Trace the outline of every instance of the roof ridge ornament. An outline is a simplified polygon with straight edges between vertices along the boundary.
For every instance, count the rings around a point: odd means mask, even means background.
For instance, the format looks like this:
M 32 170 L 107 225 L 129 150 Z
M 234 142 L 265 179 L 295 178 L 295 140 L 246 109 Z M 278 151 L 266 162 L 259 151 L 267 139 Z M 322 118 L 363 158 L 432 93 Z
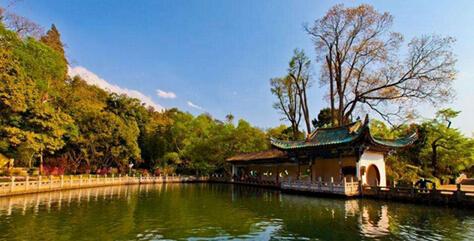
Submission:
M 360 121 L 356 121 L 355 124 L 354 122 L 352 126 L 348 126 L 350 127 L 348 129 L 350 134 L 353 134 L 357 132 L 361 128 L 362 124 L 363 123 L 359 120 Z
M 368 125 L 369 123 L 369 114 L 367 113 L 364 120 L 364 125 Z

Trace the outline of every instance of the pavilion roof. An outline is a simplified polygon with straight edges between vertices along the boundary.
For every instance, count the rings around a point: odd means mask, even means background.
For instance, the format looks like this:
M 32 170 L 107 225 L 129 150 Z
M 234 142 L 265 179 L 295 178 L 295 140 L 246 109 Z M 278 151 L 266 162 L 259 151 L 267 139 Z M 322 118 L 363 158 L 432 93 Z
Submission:
M 409 136 L 402 138 L 390 140 L 391 139 L 384 139 L 373 137 L 370 132 L 368 116 L 366 120 L 363 122 L 359 120 L 355 122 L 339 127 L 331 128 L 318 128 L 310 134 L 306 140 L 298 141 L 285 141 L 271 138 L 271 144 L 276 148 L 284 150 L 306 148 L 315 148 L 330 147 L 339 145 L 350 144 L 358 140 L 363 140 L 369 144 L 389 148 L 401 148 L 412 144 L 417 138 L 416 132 Z

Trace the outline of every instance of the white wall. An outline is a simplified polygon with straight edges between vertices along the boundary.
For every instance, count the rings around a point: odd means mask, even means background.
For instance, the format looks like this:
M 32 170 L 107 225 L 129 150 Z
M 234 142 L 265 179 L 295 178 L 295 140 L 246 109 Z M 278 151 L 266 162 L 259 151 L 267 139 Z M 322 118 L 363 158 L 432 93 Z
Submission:
M 367 177 L 367 171 L 370 165 L 375 165 L 377 168 L 380 174 L 380 186 L 386 186 L 386 174 L 384 158 L 384 154 L 381 152 L 376 152 L 368 150 L 366 150 L 362 155 L 358 163 L 357 164 L 357 171 L 356 169 L 357 177 L 362 181 L 362 185 L 367 184 L 366 175 Z M 360 172 L 361 168 L 361 167 L 365 167 L 365 172 L 362 176 Z

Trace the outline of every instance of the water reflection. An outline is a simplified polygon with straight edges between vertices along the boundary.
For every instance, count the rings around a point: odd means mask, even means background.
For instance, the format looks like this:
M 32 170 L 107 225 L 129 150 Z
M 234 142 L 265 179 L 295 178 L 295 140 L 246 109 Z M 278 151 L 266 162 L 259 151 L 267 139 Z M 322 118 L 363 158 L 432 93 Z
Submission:
M 277 191 L 251 187 L 219 184 L 165 184 L 163 185 L 136 185 L 107 187 L 84 189 L 0 198 L 0 240 L 226 240 L 230 239 L 253 240 L 285 240 L 290 239 L 311 240 L 474 240 L 474 213 L 470 211 L 353 199 L 349 200 L 311 197 L 281 194 Z
M 389 234 L 389 223 L 388 208 L 385 204 L 378 209 L 370 209 L 366 206 L 362 207 L 359 219 L 360 226 L 360 230 L 363 236 L 368 237 L 381 237 Z
M 140 190 L 140 186 L 114 186 L 112 187 L 93 188 L 85 189 L 67 190 L 59 192 L 49 192 L 26 195 L 19 195 L 8 197 L 4 197 L 0 198 L 0 216 L 6 215 L 8 216 L 12 214 L 12 210 L 21 211 L 21 215 L 26 215 L 28 209 L 32 209 L 34 214 L 38 214 L 41 205 L 43 206 L 47 212 L 51 212 L 51 210 L 61 210 L 62 206 L 70 207 L 72 202 L 80 207 L 83 202 L 98 201 L 99 198 L 105 200 L 117 198 L 124 198 L 128 199 L 130 196 L 130 192 L 136 192 Z

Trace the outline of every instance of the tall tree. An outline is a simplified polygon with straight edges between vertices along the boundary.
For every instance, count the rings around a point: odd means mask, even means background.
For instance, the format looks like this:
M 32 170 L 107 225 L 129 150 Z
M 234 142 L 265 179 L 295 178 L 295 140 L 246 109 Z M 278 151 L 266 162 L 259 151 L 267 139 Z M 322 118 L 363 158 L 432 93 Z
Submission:
M 307 91 L 312 84 L 310 72 L 311 62 L 305 54 L 303 50 L 294 49 L 294 55 L 289 63 L 288 74 L 291 79 L 294 83 L 301 107 L 302 115 L 305 122 L 306 129 L 308 136 L 311 132 L 311 122 L 307 98 Z
M 434 104 L 449 100 L 452 96 L 451 84 L 455 77 L 454 65 L 456 61 L 451 50 L 453 38 L 434 35 L 425 35 L 414 38 L 408 43 L 408 51 L 400 51 L 400 47 L 403 42 L 403 35 L 391 31 L 393 16 L 386 12 L 382 13 L 376 11 L 372 6 L 362 5 L 352 8 L 346 8 L 342 5 L 336 5 L 329 10 L 325 16 L 315 21 L 311 27 L 307 25 L 306 30 L 313 40 L 319 61 L 322 62 L 322 73 L 321 82 L 330 86 L 329 95 L 334 124 L 341 125 L 348 122 L 357 108 L 366 108 L 377 113 L 383 118 L 388 121 L 409 111 L 410 104 L 418 102 L 429 102 Z M 405 59 L 400 56 L 400 52 L 407 52 Z
M 62 148 L 65 144 L 65 139 L 73 125 L 71 117 L 57 108 L 54 104 L 45 101 L 43 92 L 48 93 L 49 89 L 40 89 L 38 85 L 44 80 L 58 81 L 58 73 L 65 67 L 60 64 L 56 54 L 51 49 L 31 38 L 24 40 L 19 38 L 18 34 L 13 33 L 0 25 L 0 43 L 2 47 L 0 53 L 0 69 L 2 69 L 0 77 L 0 117 L 0 149 L 14 157 L 18 158 L 30 166 L 34 157 L 37 156 L 42 160 L 44 154 L 52 154 Z
M 454 178 L 454 175 L 458 175 L 461 170 L 467 169 L 474 165 L 474 140 L 464 137 L 457 129 L 451 128 L 452 121 L 460 112 L 448 108 L 438 111 L 435 119 L 423 123 L 423 127 L 427 130 L 429 134 L 427 140 L 427 147 L 424 153 L 427 160 L 430 160 L 433 176 L 442 178 L 445 175 L 451 175 L 450 178 Z
M 65 168 L 68 173 L 77 173 L 79 168 L 85 171 L 90 170 L 95 158 L 90 150 L 94 149 L 91 137 L 93 132 L 99 132 L 99 125 L 90 126 L 90 121 L 94 121 L 94 117 L 101 115 L 105 107 L 108 96 L 107 92 L 95 86 L 88 85 L 84 80 L 77 76 L 67 81 L 67 86 L 63 88 L 61 101 L 58 106 L 73 118 L 76 126 L 76 130 L 77 134 L 68 139 L 66 146 L 60 152 L 61 158 L 65 160 L 67 165 Z
M 299 126 L 301 119 L 302 115 L 302 111 L 300 99 L 298 95 L 298 91 L 295 83 L 291 77 L 287 77 L 281 78 L 273 78 L 270 80 L 271 90 L 272 94 L 277 97 L 277 101 L 272 105 L 275 109 L 280 111 L 285 117 L 281 119 L 285 119 L 289 121 L 291 126 L 293 140 L 297 140 L 299 133 Z
M 61 40 L 61 36 L 58 30 L 54 24 L 53 23 L 50 29 L 49 29 L 45 35 L 40 38 L 40 41 L 59 53 L 60 53 L 64 61 L 67 63 L 67 60 L 65 56 L 64 44 Z
M 474 166 L 474 139 L 466 137 L 457 129 L 452 127 L 450 123 L 460 112 L 449 109 L 439 110 L 434 119 L 427 120 L 420 124 L 402 125 L 392 128 L 387 127 L 384 122 L 375 120 L 371 122 L 371 133 L 378 137 L 391 139 L 405 136 L 411 134 L 416 130 L 418 135 L 418 140 L 407 148 L 399 150 L 389 155 L 387 159 L 388 176 L 394 180 L 404 180 L 413 181 L 421 176 L 425 177 L 430 176 L 446 181 L 453 181 L 460 173 L 467 172 Z

